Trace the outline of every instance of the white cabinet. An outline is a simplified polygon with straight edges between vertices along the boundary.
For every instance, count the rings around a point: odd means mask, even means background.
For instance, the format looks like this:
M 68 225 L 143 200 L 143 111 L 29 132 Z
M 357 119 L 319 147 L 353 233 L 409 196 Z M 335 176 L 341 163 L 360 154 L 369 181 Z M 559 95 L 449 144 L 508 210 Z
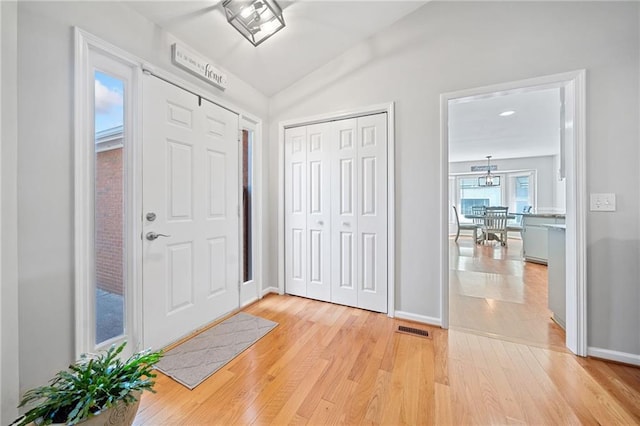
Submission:
M 525 260 L 538 263 L 547 264 L 548 258 L 548 229 L 545 225 L 565 224 L 565 219 L 564 215 L 546 214 L 527 214 L 523 216 L 523 230 L 522 234 L 523 242 L 523 256 Z
M 387 114 L 383 113 L 361 117 L 285 129 L 285 291 L 290 294 L 357 307 L 379 312 L 387 312 L 387 265 L 388 255 L 387 192 Z
M 548 226 L 548 233 L 548 307 L 553 313 L 553 318 L 563 329 L 565 328 L 566 296 L 566 269 L 565 264 L 566 260 L 565 247 L 565 231 L 564 227 L 558 226 Z

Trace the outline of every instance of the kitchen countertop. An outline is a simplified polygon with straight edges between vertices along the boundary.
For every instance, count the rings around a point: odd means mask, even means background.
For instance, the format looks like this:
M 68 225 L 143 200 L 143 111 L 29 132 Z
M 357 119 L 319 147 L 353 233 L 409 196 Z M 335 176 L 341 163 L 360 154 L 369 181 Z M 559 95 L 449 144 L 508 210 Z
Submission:
M 543 226 L 550 229 L 562 230 L 566 230 L 566 225 L 564 224 L 545 224 L 541 226 Z
M 527 217 L 525 216 L 532 217 L 553 218 L 565 218 L 565 214 L 553 213 L 521 213 L 523 217 Z

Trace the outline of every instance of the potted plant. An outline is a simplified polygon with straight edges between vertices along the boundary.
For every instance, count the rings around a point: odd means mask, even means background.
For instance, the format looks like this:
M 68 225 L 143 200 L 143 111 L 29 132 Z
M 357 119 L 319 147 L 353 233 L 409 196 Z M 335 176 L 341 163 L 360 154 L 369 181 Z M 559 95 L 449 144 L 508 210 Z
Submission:
M 123 362 L 119 357 L 125 346 L 125 342 L 98 354 L 82 354 L 80 360 L 69 366 L 69 371 L 61 371 L 54 376 L 49 385 L 31 389 L 25 393 L 19 407 L 36 404 L 13 424 L 20 426 L 31 424 L 40 425 L 59 423 L 74 425 L 82 422 L 86 425 L 100 421 L 95 424 L 120 424 L 131 425 L 136 413 L 142 391 L 148 390 L 153 392 L 154 380 L 153 366 L 161 357 L 163 353 L 147 350 L 136 353 Z

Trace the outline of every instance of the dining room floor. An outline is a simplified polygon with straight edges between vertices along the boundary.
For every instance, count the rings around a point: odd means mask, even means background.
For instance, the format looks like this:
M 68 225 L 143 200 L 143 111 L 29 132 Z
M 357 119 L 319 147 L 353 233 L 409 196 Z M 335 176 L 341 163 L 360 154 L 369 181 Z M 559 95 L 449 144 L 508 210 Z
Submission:
M 472 237 L 461 236 L 456 243 L 451 237 L 449 243 L 449 293 L 450 327 L 492 337 L 559 350 L 566 351 L 564 330 L 551 319 L 552 313 L 547 307 L 547 266 L 523 261 L 522 256 L 522 241 L 518 239 L 509 239 L 506 248 L 496 243 L 489 243 L 485 245 L 474 244 Z

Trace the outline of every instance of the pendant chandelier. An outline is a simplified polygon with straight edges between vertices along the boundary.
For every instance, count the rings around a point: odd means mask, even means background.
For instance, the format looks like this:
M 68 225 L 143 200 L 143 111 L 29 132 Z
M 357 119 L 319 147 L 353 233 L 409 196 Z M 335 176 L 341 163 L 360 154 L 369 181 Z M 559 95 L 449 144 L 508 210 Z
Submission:
M 490 155 L 486 156 L 487 160 L 487 171 L 486 175 L 478 178 L 478 186 L 484 187 L 487 186 L 500 186 L 500 176 L 494 175 L 491 174 L 491 170 L 490 159 L 493 157 Z
M 284 28 L 285 24 L 281 8 L 275 0 L 225 0 L 223 6 L 228 22 L 256 47 L 278 31 Z

